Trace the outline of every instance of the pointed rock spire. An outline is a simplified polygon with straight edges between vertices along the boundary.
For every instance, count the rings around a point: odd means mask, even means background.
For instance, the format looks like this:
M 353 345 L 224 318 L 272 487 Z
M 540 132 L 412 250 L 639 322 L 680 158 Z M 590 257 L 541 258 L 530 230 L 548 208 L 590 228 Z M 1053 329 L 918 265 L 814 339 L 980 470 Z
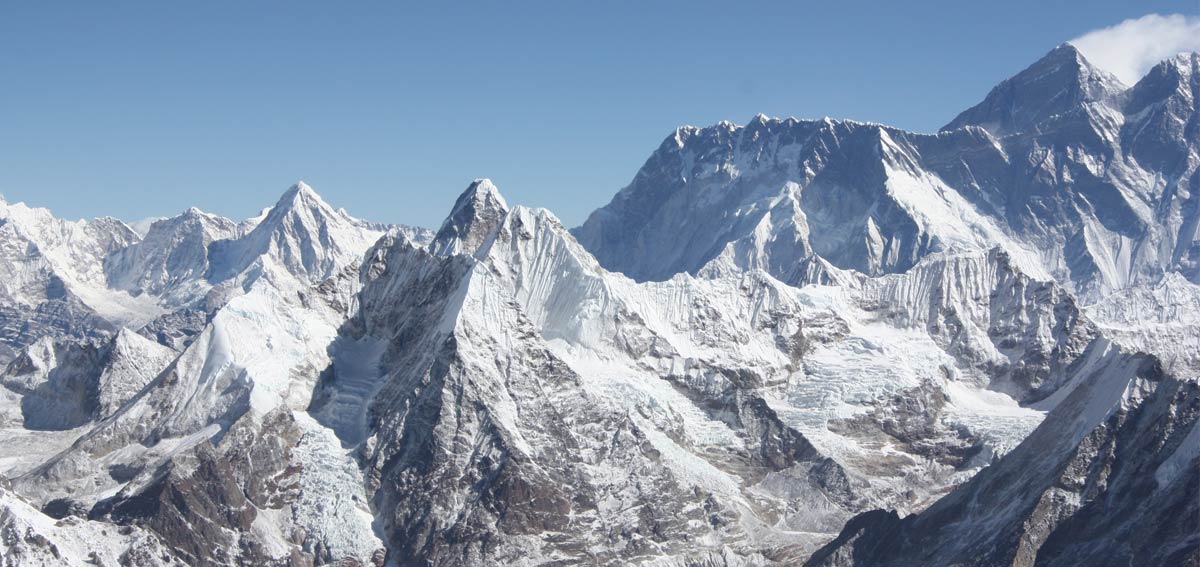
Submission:
M 433 253 L 440 255 L 465 254 L 474 254 L 509 212 L 509 207 L 494 184 L 488 179 L 477 179 L 458 197 L 450 214 L 442 225 L 430 247 Z

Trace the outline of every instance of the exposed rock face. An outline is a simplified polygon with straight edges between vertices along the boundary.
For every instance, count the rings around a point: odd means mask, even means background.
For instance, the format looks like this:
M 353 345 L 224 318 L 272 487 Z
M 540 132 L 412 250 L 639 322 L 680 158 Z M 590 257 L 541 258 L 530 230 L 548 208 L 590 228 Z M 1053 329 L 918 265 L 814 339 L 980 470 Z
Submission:
M 983 127 L 997 137 L 1032 130 L 1048 120 L 1064 114 L 1075 112 L 1082 106 L 1092 104 L 1107 104 L 1119 98 L 1126 87 L 1112 75 L 1094 67 L 1084 59 L 1077 49 L 1068 44 L 1063 44 L 1020 73 L 996 86 L 981 103 L 961 113 L 943 129 L 950 130 L 971 126 Z
M 892 513 L 875 511 L 852 519 L 839 537 L 814 555 L 806 566 L 939 564 L 946 565 L 1188 565 L 1200 560 L 1200 536 L 1194 528 L 1200 521 L 1200 426 L 1200 389 L 1195 382 L 1164 377 L 1155 359 L 1113 353 L 1111 364 L 1075 387 L 1020 446 L 925 511 L 902 519 Z
M 493 227 L 480 250 L 461 240 L 446 247 L 462 253 L 438 257 L 402 238 L 382 241 L 365 266 L 361 313 L 353 325 L 355 340 L 386 342 L 379 364 L 386 370 L 370 402 L 364 456 L 377 510 L 385 511 L 383 527 L 394 546 L 390 552 L 403 564 L 430 565 L 596 561 L 610 563 L 650 552 L 698 558 L 721 552 L 723 545 L 695 547 L 702 538 L 718 533 L 737 538 L 740 502 L 681 475 L 678 447 L 656 424 L 644 422 L 586 383 L 596 377 L 582 376 L 545 343 L 538 328 L 545 311 L 530 316 L 522 307 L 521 296 L 532 291 L 509 278 L 542 278 L 554 271 L 527 273 L 512 255 L 533 252 L 525 244 L 547 238 L 569 239 L 562 227 L 543 213 L 519 208 L 499 219 L 482 219 Z M 749 466 L 784 468 L 821 458 L 799 434 L 770 420 L 771 412 L 759 401 L 755 424 L 748 428 L 757 452 L 741 456 Z M 328 383 L 333 399 L 349 397 L 355 388 L 346 377 Z M 459 234 L 478 234 L 471 226 Z
M 56 342 L 47 337 L 30 347 L 11 363 L 0 377 L 4 386 L 23 396 L 21 407 L 25 429 L 69 429 L 108 417 L 152 381 L 174 356 L 170 350 L 124 329 L 107 342 Z
M 973 210 L 964 199 L 936 178 L 920 169 L 917 152 L 905 133 L 877 125 L 850 122 L 777 120 L 759 116 L 744 128 L 726 122 L 710 128 L 681 127 L 649 159 L 632 183 L 574 233 L 607 269 L 623 272 L 638 280 L 663 280 L 678 272 L 695 273 L 714 261 L 745 269 L 762 268 L 788 283 L 805 283 L 806 263 L 822 259 L 839 268 L 856 270 L 871 275 L 906 271 L 928 253 L 958 246 L 978 247 L 1004 240 L 1001 230 Z
M 594 213 L 574 234 L 605 266 L 640 280 L 663 280 L 678 272 L 699 272 L 712 264 L 765 269 L 789 284 L 811 282 L 810 265 L 822 262 L 872 275 L 903 272 L 931 253 L 1000 245 L 1030 274 L 1041 268 L 1089 302 L 1131 285 L 1156 282 L 1165 272 L 1178 271 L 1195 283 L 1200 276 L 1195 267 L 1198 215 L 1194 206 L 1200 150 L 1196 92 L 1200 87 L 1195 53 L 1167 60 L 1131 89 L 1085 61 L 1074 48 L 1066 44 L 1000 86 L 936 135 L 913 134 L 878 125 L 849 122 L 756 118 L 744 127 L 724 123 L 708 128 L 684 127 L 668 138 L 610 204 Z
M 449 255 L 457 253 L 467 253 L 479 249 L 508 212 L 508 206 L 491 180 L 483 179 L 474 182 L 458 198 L 450 214 L 436 235 L 430 246 L 432 252 L 439 255 Z
M 88 521 L 76 516 L 57 521 L 44 515 L 11 491 L 6 480 L 0 479 L 0 564 L 24 567 L 59 567 L 65 565 L 101 565 L 149 567 L 163 567 L 180 564 L 175 552 L 152 533 L 132 527 L 120 527 L 105 523 Z
M 271 551 L 254 529 L 259 514 L 278 514 L 297 499 L 299 470 L 292 463 L 292 450 L 303 435 L 287 413 L 277 413 L 269 416 L 260 427 L 237 426 L 219 448 L 204 442 L 136 476 L 127 488 L 93 507 L 88 516 L 124 525 L 138 525 L 155 533 L 189 565 L 263 565 L 272 562 Z M 294 556 L 305 557 L 306 551 L 298 545 Z M 316 549 L 307 549 L 310 562 Z
M 44 337 L 97 337 L 113 332 L 118 325 L 148 319 L 145 303 L 104 290 L 102 265 L 105 255 L 136 242 L 138 236 L 121 222 L 110 218 L 73 222 L 56 219 L 48 211 L 0 201 L 0 297 L 0 362 L 7 363 L 20 350 Z
M 125 329 L 106 339 L 43 339 L 8 367 L 4 389 L 5 445 L 27 452 L 19 459 L 5 459 L 6 469 L 20 474 L 16 484 L 54 516 L 83 515 L 129 533 L 153 533 L 189 565 L 316 565 L 345 561 L 368 565 L 385 553 L 372 533 L 364 497 L 360 469 L 332 432 L 319 426 L 304 412 L 318 375 L 329 363 L 326 347 L 351 305 L 359 260 L 380 228 L 331 209 L 308 188 L 295 188 L 261 218 L 237 225 L 195 211 L 151 225 L 147 240 L 108 256 L 109 281 L 136 284 L 135 292 L 162 306 L 179 306 L 141 331 L 180 352 L 159 345 Z M 268 243 L 243 272 L 224 275 L 229 283 L 210 278 L 213 264 L 228 266 L 228 260 L 260 240 Z M 331 490 L 349 497 L 345 503 L 331 506 L 323 495 Z M 399 228 L 395 231 L 428 242 L 428 231 Z M 214 240 L 232 230 L 235 241 Z M 53 430 L 32 436 L 39 427 Z
M 1128 89 L 1064 45 L 998 88 L 936 135 L 918 135 L 874 124 L 757 118 L 747 126 L 682 127 L 658 149 L 632 183 L 572 234 L 548 211 L 508 205 L 490 180 L 472 182 L 437 232 L 364 222 L 332 207 L 301 182 L 256 217 L 238 223 L 194 210 L 150 224 L 142 236 L 115 219 L 70 223 L 19 204 L 0 208 L 0 472 L 13 480 L 0 488 L 0 565 L 383 566 L 568 565 L 740 566 L 781 565 L 1022 565 L 1198 563 L 1200 399 L 1196 384 L 1197 272 L 1197 56 L 1173 57 Z
M 137 295 L 146 294 L 163 297 L 170 303 L 185 304 L 203 292 L 198 287 L 203 285 L 204 277 L 210 266 L 209 247 L 216 241 L 239 237 L 240 227 L 233 221 L 192 208 L 179 216 L 153 222 L 140 242 L 118 251 L 106 258 L 105 266 L 110 286 Z
M 324 376 L 309 410 L 345 442 L 360 447 L 391 556 L 413 565 L 573 562 L 620 563 L 649 552 L 680 564 L 795 561 L 855 512 L 882 505 L 915 510 L 1015 445 L 1042 417 L 984 386 L 1037 400 L 1080 378 L 1085 353 L 1096 351 L 1096 332 L 1061 289 L 1021 274 L 1002 252 L 926 259 L 910 273 L 879 280 L 852 278 L 843 289 L 787 287 L 763 272 L 718 278 L 677 277 L 667 282 L 636 283 L 604 270 L 548 212 L 518 207 L 480 216 L 457 207 L 430 251 L 399 235 L 388 235 L 367 255 L 357 313 L 343 328 L 339 350 L 365 362 L 337 362 Z M 477 183 L 458 202 L 480 202 Z M 847 368 L 878 376 L 856 380 Z M 890 459 L 878 459 L 880 446 L 894 452 Z M 629 506 L 654 511 L 630 517 Z M 894 341 L 904 353 L 881 346 Z
M 304 410 L 319 373 L 330 363 L 325 351 L 343 314 L 330 306 L 344 305 L 335 282 L 314 289 L 269 268 L 248 292 L 229 301 L 200 335 L 155 380 L 115 414 L 92 428 L 65 450 L 16 480 L 23 491 L 45 502 L 89 509 L 91 518 L 147 528 L 180 551 L 190 565 L 267 564 L 272 562 L 309 561 L 319 565 L 348 558 L 366 563 L 381 546 L 372 536 L 363 493 L 363 481 L 357 466 L 331 431 L 318 426 Z M 330 490 L 346 498 L 344 505 L 326 501 Z M 263 322 L 274 320 L 274 328 L 264 333 Z M 196 526 L 210 526 L 197 537 Z

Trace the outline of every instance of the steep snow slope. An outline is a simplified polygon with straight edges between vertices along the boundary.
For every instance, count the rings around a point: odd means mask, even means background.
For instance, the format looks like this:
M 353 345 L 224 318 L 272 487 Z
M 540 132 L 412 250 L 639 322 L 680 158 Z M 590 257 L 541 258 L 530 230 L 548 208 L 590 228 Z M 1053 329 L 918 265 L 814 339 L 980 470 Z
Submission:
M 1072 296 L 1055 283 L 1030 278 L 1016 267 L 1007 253 L 994 249 L 988 252 L 931 256 L 905 274 L 863 279 L 859 285 L 864 302 L 881 318 L 899 326 L 924 329 L 939 345 L 961 363 L 985 374 L 988 388 L 1006 393 L 1025 404 L 1041 399 L 1055 391 L 1071 370 L 1067 368 L 1098 335 L 1093 323 L 1083 315 Z
M 466 190 L 429 251 L 396 234 L 385 238 L 367 257 L 360 308 L 338 341 L 359 363 L 334 364 L 319 388 L 312 412 L 350 444 L 362 446 L 377 510 L 385 510 L 383 532 L 393 551 L 415 564 L 512 563 L 595 560 L 605 564 L 642 556 L 669 562 L 716 561 L 782 562 L 799 560 L 855 511 L 881 505 L 919 511 L 938 493 L 1014 446 L 1041 421 L 1042 413 L 988 387 L 1049 395 L 1057 385 L 1077 379 L 1071 363 L 1091 344 L 1092 328 L 1053 285 L 1031 282 L 1000 251 L 973 259 L 947 258 L 890 283 L 859 282 L 849 287 L 788 287 L 761 271 L 711 279 L 686 276 L 640 284 L 604 270 L 547 211 L 506 207 L 492 185 L 481 180 Z M 940 324 L 952 316 L 976 337 L 931 333 L 931 312 Z M 936 303 L 900 300 L 910 289 L 931 290 Z M 349 420 L 357 408 L 369 409 L 366 421 Z M 655 512 L 629 516 L 629 507 Z
M 573 232 L 604 266 L 639 280 L 664 280 L 679 272 L 697 273 L 716 263 L 721 269 L 764 269 L 787 283 L 825 282 L 831 277 L 825 264 L 873 275 L 905 272 L 928 254 L 1002 247 L 1027 274 L 1052 276 L 1089 303 L 1129 286 L 1156 283 L 1166 272 L 1179 271 L 1195 283 L 1199 214 L 1195 199 L 1200 150 L 1196 95 L 1200 85 L 1195 53 L 1165 61 L 1130 89 L 1091 65 L 1072 47 L 1065 44 L 1002 85 L 935 135 L 912 134 L 883 126 L 841 121 L 756 118 L 743 127 L 724 122 L 708 128 L 681 127 L 660 146 L 629 185 Z
M 305 413 L 317 375 L 329 364 L 328 347 L 336 335 L 345 300 L 335 288 L 313 288 L 265 255 L 257 277 L 246 292 L 231 299 L 217 312 L 205 329 L 151 385 L 67 450 L 15 481 L 22 491 L 45 503 L 67 498 L 71 507 L 92 508 L 92 517 L 146 525 L 176 547 L 192 565 L 220 564 L 234 556 L 252 562 L 303 551 L 335 559 L 348 555 L 366 561 L 380 544 L 373 542 L 370 517 L 361 494 L 363 481 L 354 462 L 332 434 Z M 214 531 L 195 541 L 185 526 L 195 522 L 212 523 Z M 317 495 L 328 491 L 348 497 L 345 509 L 332 507 Z M 208 500 L 190 504 L 174 502 L 171 495 L 179 491 Z M 293 533 L 307 534 L 296 541 Z
M 608 563 L 623 557 L 721 556 L 726 546 L 746 537 L 737 510 L 762 505 L 738 499 L 727 501 L 732 478 L 705 463 L 703 467 L 718 480 L 694 478 L 692 460 L 666 434 L 602 390 L 595 376 L 585 376 L 550 350 L 522 309 L 486 247 L 514 236 L 499 226 L 492 226 L 486 241 L 483 248 L 441 258 L 400 238 L 382 241 L 365 267 L 362 310 L 350 327 L 359 341 L 392 337 L 380 361 L 385 371 L 371 401 L 369 429 L 375 434 L 363 444 L 377 509 L 383 511 L 383 527 L 399 562 L 444 564 L 502 562 L 516 564 L 592 560 Z M 784 461 L 798 457 L 806 445 L 792 433 L 779 432 L 793 444 L 778 457 Z M 347 380 L 335 374 L 325 385 L 329 401 L 342 398 Z M 517 223 L 530 212 L 519 208 L 495 222 Z M 702 413 L 689 401 L 675 394 L 673 403 L 692 414 Z M 715 525 L 704 518 L 712 514 L 729 517 Z M 480 532 L 472 526 L 497 525 L 496 531 Z M 721 494 L 706 496 L 705 487 L 721 489 Z M 728 427 L 716 422 L 708 427 L 716 432 Z
M 43 337 L 80 336 L 98 336 L 123 325 L 139 326 L 161 313 L 152 300 L 136 298 L 122 292 L 110 290 L 104 285 L 103 262 L 105 255 L 137 241 L 137 235 L 120 221 L 108 218 L 86 221 L 69 222 L 56 219 L 45 209 L 30 208 L 20 203 L 12 205 L 0 200 L 0 288 L 0 362 L 7 362 L 20 349 Z
M 333 208 L 301 182 L 260 215 L 239 223 L 195 210 L 151 224 L 143 237 L 115 219 L 69 223 L 22 205 L 0 205 L 0 321 L 8 366 L 0 376 L 0 468 L 21 496 L 0 488 L 0 558 L 150 564 L 159 559 L 121 554 L 166 549 L 187 565 L 795 565 L 810 558 L 815 565 L 948 564 L 1180 563 L 1193 558 L 1200 544 L 1186 528 L 1197 517 L 1196 333 L 1197 56 L 1188 53 L 1164 62 L 1127 89 L 1063 46 L 998 88 L 936 135 L 918 135 L 869 123 L 756 119 L 744 127 L 680 128 L 651 158 L 631 184 L 572 235 L 548 211 L 509 206 L 490 180 L 472 182 L 437 232 L 367 223 Z M 87 541 L 99 541 L 95 560 L 80 556 Z
M 336 210 L 326 203 L 305 183 L 299 182 L 285 193 L 267 215 L 242 237 L 213 243 L 210 253 L 213 261 L 209 268 L 208 279 L 218 282 L 234 278 L 246 272 L 263 257 L 271 257 L 293 275 L 310 282 L 315 282 L 331 277 L 342 267 L 357 262 L 361 255 L 381 234 L 377 227 L 349 216 L 344 210 Z
M 938 178 L 921 169 L 918 152 L 903 132 L 878 125 L 851 122 L 779 120 L 758 116 L 744 128 L 724 122 L 708 129 L 681 127 L 650 158 L 629 187 L 622 190 L 609 205 L 595 212 L 574 234 L 607 268 L 625 273 L 637 280 L 663 280 L 678 272 L 695 273 L 715 259 L 745 269 L 764 269 L 788 283 L 805 284 L 805 263 L 822 260 L 843 269 L 853 269 L 869 275 L 904 272 L 930 252 L 984 249 L 999 245 L 1022 257 L 1027 254 L 994 223 Z M 1030 262 L 1026 269 L 1037 270 L 1037 264 Z
M 1183 375 L 1200 376 L 1200 285 L 1189 282 L 1181 274 L 1170 274 L 1155 286 L 1141 286 L 1110 295 L 1087 309 L 1088 315 L 1099 323 L 1105 335 L 1133 349 L 1156 355 L 1170 371 Z
M 152 534 L 138 528 L 113 526 L 109 524 L 73 518 L 65 521 L 57 521 L 43 514 L 12 492 L 4 480 L 0 478 L 0 564 L 24 567 L 81 567 L 97 565 L 136 565 L 140 567 L 164 567 L 177 564 L 175 555 Z
M 896 514 L 878 511 L 853 518 L 839 537 L 805 563 L 809 566 L 948 564 L 997 565 L 1189 565 L 1200 559 L 1200 537 L 1194 529 L 1200 521 L 1200 443 L 1200 388 L 1194 380 L 1181 381 L 1164 375 L 1155 360 L 1143 355 L 1131 355 L 1112 350 L 1092 362 L 1087 378 L 1061 394 L 1063 400 L 1051 411 L 1046 421 L 1017 448 L 922 513 L 900 519 Z
M 404 226 L 390 227 L 356 219 L 343 210 L 332 207 L 302 181 L 288 190 L 277 203 L 257 216 L 238 223 L 193 208 L 178 216 L 157 221 L 152 225 L 142 241 L 109 255 L 104 263 L 110 287 L 125 290 L 134 295 L 151 297 L 168 312 L 139 329 L 140 333 L 178 350 L 189 344 L 202 329 L 212 314 L 231 298 L 243 292 L 261 274 L 263 258 L 269 258 L 292 275 L 308 283 L 318 282 L 359 261 L 364 250 L 387 230 L 398 230 L 421 242 L 428 242 L 434 234 L 426 229 Z
M 914 513 L 1021 442 L 1055 403 L 1060 387 L 1080 382 L 1104 349 L 1095 329 L 1060 287 L 1025 276 L 1005 250 L 965 247 L 924 255 L 907 273 L 870 277 L 822 264 L 826 285 L 788 286 L 763 270 L 717 269 L 644 284 L 606 271 L 548 211 L 508 207 L 492 183 L 481 179 L 468 188 L 428 247 L 403 230 L 388 231 L 358 268 L 355 254 L 306 253 L 336 263 L 294 263 L 330 223 L 316 197 L 295 189 L 242 236 L 209 246 L 208 263 L 266 241 L 246 268 L 206 291 L 203 327 L 177 355 L 141 365 L 157 372 L 131 380 L 114 412 L 92 426 L 14 440 L 43 442 L 48 452 L 11 464 L 17 488 L 52 512 L 145 527 L 194 565 L 276 561 L 298 554 L 318 562 L 345 559 L 413 564 L 541 564 L 558 561 L 754 564 L 795 563 L 838 532 L 848 517 L 880 506 Z M 9 390 L 30 401 L 33 383 L 67 382 L 42 371 L 15 371 Z M 170 264 L 192 276 L 201 261 Z M 127 331 L 123 341 L 161 348 Z
M 162 302 L 209 311 L 178 355 L 127 330 L 115 335 L 108 358 L 94 346 L 49 341 L 12 366 L 4 386 L 13 408 L 28 408 L 45 403 L 70 404 L 71 411 L 35 411 L 32 415 L 57 418 L 53 432 L 31 432 L 28 418 L 7 441 L 41 448 L 8 465 L 22 491 L 55 513 L 87 514 L 96 519 L 142 526 L 158 534 L 190 565 L 224 564 L 235 559 L 253 564 L 295 556 L 323 562 L 345 558 L 367 562 L 380 553 L 362 491 L 364 484 L 358 465 L 333 434 L 306 413 L 317 376 L 330 364 L 329 348 L 352 300 L 357 265 L 380 228 L 331 209 L 306 186 L 293 188 L 262 219 L 239 226 L 195 210 L 155 224 L 141 243 L 110 256 L 108 276 Z M 212 277 L 213 265 L 226 267 L 243 262 L 243 271 Z M 166 333 L 177 320 L 163 317 L 157 326 Z M 330 503 L 321 494 L 343 494 L 347 500 Z M 423 232 L 400 227 L 394 232 L 428 237 Z M 101 417 L 95 425 L 75 427 Z M 196 534 L 196 525 L 212 526 Z
M 181 307 L 206 292 L 204 277 L 210 265 L 209 246 L 216 241 L 235 238 L 241 235 L 241 228 L 233 221 L 192 208 L 178 216 L 159 220 L 151 224 L 140 242 L 115 252 L 106 258 L 105 265 L 109 286 L 136 295 L 148 294 L 170 307 Z

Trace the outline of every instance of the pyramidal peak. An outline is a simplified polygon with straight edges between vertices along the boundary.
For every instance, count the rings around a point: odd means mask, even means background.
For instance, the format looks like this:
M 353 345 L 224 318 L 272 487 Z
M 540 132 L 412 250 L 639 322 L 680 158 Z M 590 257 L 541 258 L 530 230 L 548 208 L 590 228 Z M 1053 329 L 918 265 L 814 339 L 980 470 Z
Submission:
M 480 206 L 507 209 L 508 205 L 495 184 L 489 178 L 481 178 L 472 182 L 456 202 L 455 209 L 469 201 L 478 208 Z
M 300 180 L 284 192 L 275 204 L 267 210 L 261 221 L 254 227 L 253 231 L 274 231 L 282 227 L 300 224 L 312 230 L 324 224 L 344 225 L 349 226 L 363 224 L 343 210 L 335 208 L 322 198 L 313 188 Z
M 1073 45 L 1069 43 L 1062 43 L 1051 50 L 1020 73 L 1011 78 L 1039 79 L 1046 77 L 1064 78 L 1073 77 L 1094 73 L 1107 73 L 1092 65 L 1084 55 Z M 1115 77 L 1110 77 L 1115 81 Z
M 218 262 L 210 273 L 210 280 L 222 281 L 242 272 L 264 255 L 271 255 L 290 272 L 305 279 L 316 280 L 327 278 L 338 268 L 352 262 L 376 240 L 381 232 L 329 205 L 308 185 L 301 180 L 287 190 L 261 220 L 256 222 L 244 236 L 217 244 L 214 253 L 230 260 Z
M 431 250 L 437 255 L 474 254 L 507 215 L 510 208 L 491 179 L 475 179 L 457 199 L 449 215 L 440 228 L 431 245 Z
M 1074 45 L 1069 42 L 1064 42 L 1054 48 L 1035 63 L 1034 68 L 1038 65 L 1053 62 L 1071 62 L 1088 64 L 1087 60 L 1079 50 Z
M 1083 103 L 1111 101 L 1128 88 L 1117 77 L 1091 64 L 1075 46 L 1065 43 L 1053 49 L 1040 59 L 1017 74 L 1002 82 L 990 91 L 983 101 L 961 113 L 941 130 L 948 131 L 971 125 L 981 126 L 995 135 L 1000 136 L 1026 131 L 1049 117 L 1068 111 Z
M 300 206 L 316 206 L 333 210 L 317 192 L 309 185 L 302 181 L 298 181 L 282 194 L 275 207 L 278 208 L 282 206 L 286 208 L 290 208 Z
M 748 123 L 676 128 L 611 202 L 570 232 L 548 209 L 509 204 L 491 179 L 476 179 L 460 190 L 437 231 L 359 221 L 301 181 L 272 189 L 259 216 L 239 222 L 193 208 L 152 225 L 140 240 L 117 220 L 64 221 L 22 204 L 0 204 L 0 427 L 0 527 L 0 564 L 179 564 L 165 550 L 180 549 L 190 564 L 606 564 L 816 566 L 1182 564 L 1200 553 L 1197 463 L 1200 459 L 1200 361 L 1200 241 L 1195 200 L 1200 55 L 1170 58 L 1129 89 L 1064 44 L 996 88 L 947 134 L 919 134 L 868 121 L 754 116 Z
M 321 198 L 313 188 L 302 180 L 300 180 L 288 190 L 294 193 L 301 198 L 316 199 L 320 200 Z

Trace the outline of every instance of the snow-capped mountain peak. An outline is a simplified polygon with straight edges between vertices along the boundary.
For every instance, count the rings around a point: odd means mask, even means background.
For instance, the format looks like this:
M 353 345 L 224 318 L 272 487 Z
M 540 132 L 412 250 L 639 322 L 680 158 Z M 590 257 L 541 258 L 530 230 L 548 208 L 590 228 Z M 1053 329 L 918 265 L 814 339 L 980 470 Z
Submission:
M 970 564 L 974 565 L 1183 564 L 1200 555 L 1200 474 L 1200 361 L 1200 217 L 1196 211 L 1198 55 L 1166 60 L 1128 90 L 1065 44 L 1001 85 L 942 133 L 920 135 L 873 122 L 767 118 L 674 129 L 614 200 L 570 231 L 549 210 L 509 205 L 491 180 L 477 179 L 458 197 L 438 232 L 359 221 L 298 181 L 257 217 L 238 222 L 193 208 L 151 224 L 140 237 L 116 219 L 66 222 L 43 210 L 0 202 L 0 363 L 0 476 L 0 544 L 0 564 L 355 565 L 439 567 L 589 565 L 717 566 Z
M 490 179 L 479 179 L 471 183 L 468 187 L 457 199 L 449 215 L 437 233 L 431 245 L 431 251 L 437 255 L 473 254 L 485 241 L 509 212 L 509 207 L 497 188 Z
M 274 208 L 279 209 L 310 207 L 316 207 L 330 211 L 334 211 L 333 207 L 328 204 L 311 186 L 301 180 L 296 182 L 283 193 L 278 200 Z
M 170 296 L 167 303 L 184 302 L 195 299 L 194 286 L 200 283 L 209 266 L 208 248 L 214 241 L 239 237 L 238 225 L 232 220 L 191 207 L 175 217 L 161 219 L 151 224 L 140 242 L 115 252 L 105 259 L 105 268 L 109 286 L 138 295 L 145 293 Z
M 961 113 L 941 130 L 946 131 L 970 125 L 981 126 L 997 136 L 1002 136 L 1026 131 L 1049 117 L 1069 111 L 1084 103 L 1095 102 L 1108 102 L 1127 88 L 1115 76 L 1094 66 L 1071 44 L 1062 44 L 1016 75 L 995 87 L 981 103 Z
M 313 225 L 345 217 L 329 204 L 311 187 L 302 181 L 299 181 L 282 194 L 265 219 L 262 224 L 277 225 L 295 221 Z
M 287 190 L 265 216 L 245 235 L 236 239 L 214 243 L 211 253 L 214 263 L 209 274 L 209 280 L 216 282 L 232 278 L 241 273 L 265 256 L 277 262 L 286 270 L 306 281 L 318 281 L 329 277 L 337 270 L 355 261 L 383 233 L 374 226 L 333 208 L 305 183 L 299 182 Z
M 1200 53 L 1181 53 L 1156 65 L 1130 89 L 1126 106 L 1127 113 L 1137 116 L 1144 112 L 1150 107 L 1171 100 L 1177 100 L 1181 110 L 1194 105 L 1197 95 L 1197 76 L 1200 72 Z

